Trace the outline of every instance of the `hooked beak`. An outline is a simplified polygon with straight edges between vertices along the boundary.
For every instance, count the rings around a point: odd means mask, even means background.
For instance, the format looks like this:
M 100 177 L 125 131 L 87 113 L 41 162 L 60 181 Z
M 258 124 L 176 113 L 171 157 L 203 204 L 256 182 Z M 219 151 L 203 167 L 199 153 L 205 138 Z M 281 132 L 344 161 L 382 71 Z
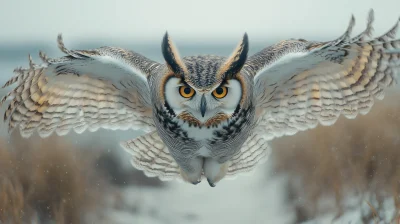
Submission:
M 200 110 L 202 117 L 204 117 L 206 112 L 207 104 L 204 94 L 203 94 L 201 99 L 200 106 Z

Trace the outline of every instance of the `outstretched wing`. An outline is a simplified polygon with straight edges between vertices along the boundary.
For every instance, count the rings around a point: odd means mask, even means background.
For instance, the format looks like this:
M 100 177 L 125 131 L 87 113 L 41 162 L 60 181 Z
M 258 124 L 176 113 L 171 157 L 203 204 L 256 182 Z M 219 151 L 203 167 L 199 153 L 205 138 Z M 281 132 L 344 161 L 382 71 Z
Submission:
M 10 131 L 19 126 L 22 136 L 29 137 L 36 129 L 41 137 L 49 136 L 54 130 L 59 135 L 65 135 L 72 129 L 78 133 L 87 130 L 94 131 L 100 128 L 115 129 L 153 129 L 154 125 L 151 118 L 150 94 L 147 77 L 159 68 L 160 64 L 150 60 L 141 55 L 134 52 L 112 47 L 103 47 L 91 50 L 68 50 L 63 44 L 61 34 L 58 38 L 58 46 L 67 56 L 55 59 L 50 59 L 41 52 L 40 56 L 43 61 L 41 65 L 34 64 L 30 56 L 30 66 L 26 69 L 19 68 L 15 70 L 15 75 L 2 88 L 15 84 L 18 85 L 2 99 L 0 105 L 10 99 L 8 106 L 4 115 L 4 120 L 8 125 Z
M 368 113 L 374 102 L 374 98 L 383 99 L 385 88 L 392 85 L 396 82 L 395 77 L 400 70 L 400 39 L 394 40 L 399 22 L 387 33 L 375 39 L 367 40 L 372 31 L 373 11 L 371 10 L 368 19 L 368 25 L 366 30 L 355 38 L 350 37 L 351 31 L 355 23 L 354 17 L 350 20 L 350 24 L 344 35 L 335 40 L 327 42 L 311 42 L 304 40 L 287 40 L 266 48 L 249 58 L 244 68 L 247 74 L 254 76 L 255 94 L 257 106 L 258 125 L 255 130 L 262 132 L 270 139 L 284 135 L 292 135 L 299 131 L 314 128 L 317 124 L 332 125 L 342 113 L 346 118 L 355 118 L 358 113 L 363 114 Z

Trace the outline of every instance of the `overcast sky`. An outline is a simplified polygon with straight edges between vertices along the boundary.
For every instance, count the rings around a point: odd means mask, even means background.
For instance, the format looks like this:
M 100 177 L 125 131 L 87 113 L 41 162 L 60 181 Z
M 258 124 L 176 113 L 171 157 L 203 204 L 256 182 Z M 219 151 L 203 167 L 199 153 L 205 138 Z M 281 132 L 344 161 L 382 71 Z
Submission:
M 191 1 L 187 0 L 115 0 L 111 1 L 99 0 L 70 0 L 66 1 L 48 0 L 0 0 L 0 39 L 3 43 L 33 41 L 54 41 L 58 33 L 62 31 L 64 38 L 70 41 L 95 38 L 137 42 L 142 41 L 161 41 L 162 36 L 167 29 L 174 41 L 193 42 L 227 41 L 232 42 L 238 42 L 244 32 L 248 32 L 250 41 L 263 41 L 276 38 L 283 39 L 294 37 L 300 37 L 308 39 L 335 37 L 343 33 L 348 23 L 351 13 L 355 14 L 357 21 L 356 32 L 364 28 L 367 13 L 370 8 L 374 8 L 376 17 L 375 27 L 376 35 L 388 30 L 395 22 L 400 15 L 400 0 L 394 0 L 291 0 L 259 0 L 228 0 L 224 1 L 210 0 Z

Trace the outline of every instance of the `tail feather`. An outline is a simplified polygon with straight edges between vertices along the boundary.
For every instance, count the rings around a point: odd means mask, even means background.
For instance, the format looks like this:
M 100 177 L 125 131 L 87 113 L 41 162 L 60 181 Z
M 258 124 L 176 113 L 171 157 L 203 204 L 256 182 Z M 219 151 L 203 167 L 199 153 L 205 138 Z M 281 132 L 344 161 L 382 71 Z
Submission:
M 182 180 L 181 171 L 179 166 L 170 154 L 168 149 L 162 141 L 156 131 L 152 132 L 131 140 L 121 143 L 121 145 L 126 151 L 132 155 L 131 164 L 137 169 L 141 170 L 149 177 L 157 177 L 163 181 L 167 181 L 175 179 Z M 248 139 L 239 152 L 231 159 L 227 174 L 227 178 L 233 178 L 240 173 L 246 173 L 254 170 L 257 165 L 265 161 L 270 151 L 266 139 L 257 134 L 253 134 Z M 203 172 L 202 179 L 205 178 Z
M 268 157 L 270 153 L 270 148 L 268 144 L 266 139 L 259 135 L 254 133 L 247 140 L 244 144 L 239 152 L 232 158 L 231 163 L 228 169 L 227 177 L 234 177 L 240 173 L 245 173 L 253 171 L 259 164 L 265 162 Z
M 173 158 L 169 153 L 168 148 L 164 144 L 158 135 L 156 131 L 146 134 L 135 139 L 120 143 L 121 145 L 126 151 L 132 155 L 132 159 L 131 162 L 134 167 L 144 172 L 146 176 L 153 177 L 159 177 L 161 180 L 166 181 L 178 178 L 180 178 L 180 169 L 178 165 Z

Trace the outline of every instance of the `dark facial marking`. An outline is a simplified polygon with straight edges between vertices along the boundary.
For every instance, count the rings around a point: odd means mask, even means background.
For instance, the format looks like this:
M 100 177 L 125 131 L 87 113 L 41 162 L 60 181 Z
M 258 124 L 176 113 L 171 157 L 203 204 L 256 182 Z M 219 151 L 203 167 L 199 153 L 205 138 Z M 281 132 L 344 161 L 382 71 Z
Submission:
M 185 71 L 182 64 L 180 64 L 180 59 L 178 55 L 178 52 L 173 47 L 168 34 L 167 32 L 164 36 L 162 43 L 162 53 L 165 60 L 169 68 L 176 74 L 180 75 L 184 75 Z

